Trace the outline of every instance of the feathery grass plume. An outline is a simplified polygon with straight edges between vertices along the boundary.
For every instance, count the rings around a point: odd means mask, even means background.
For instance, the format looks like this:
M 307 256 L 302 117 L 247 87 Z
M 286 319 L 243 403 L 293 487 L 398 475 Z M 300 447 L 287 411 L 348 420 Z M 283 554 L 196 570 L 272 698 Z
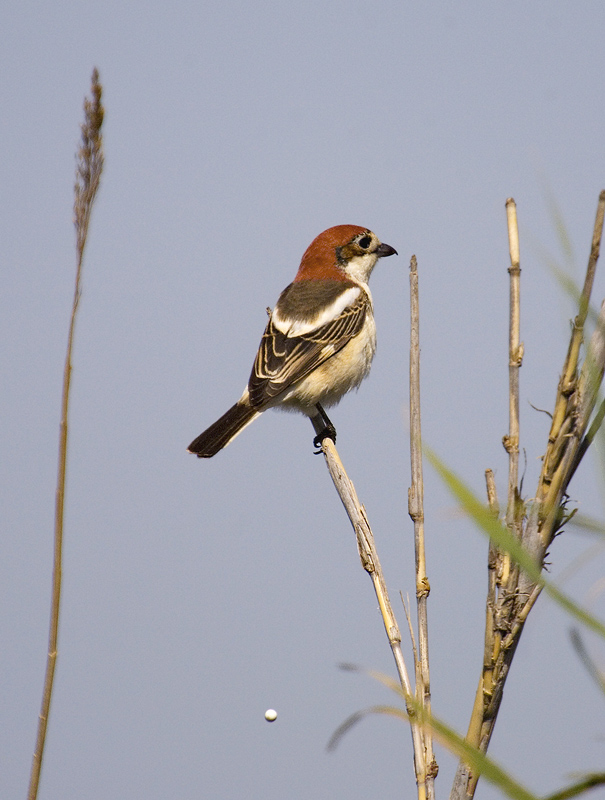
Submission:
M 88 231 L 90 215 L 96 194 L 98 190 L 104 162 L 103 146 L 101 130 L 104 117 L 104 109 L 101 102 L 102 94 L 102 87 L 100 83 L 98 71 L 95 67 L 92 74 L 91 83 L 91 99 L 85 97 L 84 106 L 85 121 L 81 126 L 82 140 L 77 156 L 76 180 L 74 188 L 74 222 L 76 229 L 78 263 L 81 264 Z
M 56 665 L 61 587 L 63 529 L 68 429 L 69 396 L 71 375 L 71 360 L 76 316 L 81 290 L 80 286 L 83 257 L 93 203 L 98 190 L 104 161 L 101 130 L 104 114 L 101 102 L 102 90 L 97 69 L 94 68 L 91 81 L 91 99 L 84 98 L 84 122 L 81 126 L 82 138 L 77 157 L 74 209 L 74 221 L 76 232 L 77 267 L 63 379 L 58 465 L 55 513 L 54 548 L 51 608 L 47 662 L 35 749 L 31 768 L 28 800 L 33 800 L 37 797 Z

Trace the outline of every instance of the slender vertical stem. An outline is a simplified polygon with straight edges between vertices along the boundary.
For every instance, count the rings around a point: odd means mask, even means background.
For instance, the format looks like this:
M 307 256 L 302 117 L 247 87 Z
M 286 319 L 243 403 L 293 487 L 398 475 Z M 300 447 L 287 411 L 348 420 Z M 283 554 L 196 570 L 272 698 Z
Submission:
M 73 343 L 76 317 L 81 291 L 80 287 L 84 252 L 92 206 L 98 189 L 103 165 L 101 129 L 104 111 L 101 102 L 102 90 L 96 68 L 92 76 L 92 100 L 86 99 L 84 104 L 85 120 L 82 126 L 82 141 L 78 156 L 75 190 L 74 214 L 76 230 L 77 267 L 63 378 L 57 483 L 55 507 L 54 550 L 50 623 L 47 662 L 35 749 L 33 756 L 27 800 L 35 800 L 38 792 L 57 657 L 57 651 L 62 573 L 62 552 L 68 433 L 68 422 Z
M 518 570 L 511 562 L 509 554 L 502 553 L 490 542 L 488 557 L 488 584 L 482 672 L 478 684 L 466 738 L 467 742 L 483 752 L 487 751 L 499 705 L 502 689 L 514 651 L 514 645 L 506 654 L 502 648 L 502 624 L 512 610 L 511 599 L 515 593 Z M 519 514 L 520 502 L 518 484 L 519 442 L 519 372 L 523 357 L 523 346 L 520 340 L 520 257 L 516 202 L 510 197 L 506 202 L 507 225 L 510 257 L 509 278 L 509 430 L 502 440 L 509 457 L 506 523 L 510 530 L 521 537 L 522 521 Z M 450 800 L 474 797 L 479 775 L 461 760 L 454 780 Z M 492 470 L 486 470 L 487 495 L 490 508 L 496 516 L 499 512 L 494 478 Z
M 412 256 L 410 264 L 410 443 L 411 465 L 411 486 L 408 493 L 408 511 L 414 525 L 417 612 L 418 624 L 418 657 L 416 661 L 416 696 L 426 712 L 430 715 L 431 705 L 427 604 L 430 586 L 426 571 L 424 528 L 422 449 L 420 387 L 419 303 L 418 277 L 416 256 Z M 438 770 L 433 750 L 432 735 L 430 729 L 423 729 L 423 735 L 425 756 L 427 793 L 429 800 L 434 799 L 434 779 Z
M 597 390 L 605 372 L 605 308 L 601 313 L 580 374 L 578 368 L 580 349 L 600 248 L 605 216 L 605 192 L 600 193 L 588 265 L 578 314 L 575 318 L 567 353 L 558 387 L 548 443 L 534 501 L 525 520 L 518 495 L 518 466 L 513 463 L 513 445 L 518 445 L 518 368 L 521 362 L 522 348 L 518 338 L 518 292 L 514 285 L 518 278 L 518 248 L 516 216 L 513 200 L 507 201 L 511 263 L 510 403 L 511 409 L 511 427 L 503 443 L 511 456 L 509 464 L 509 492 L 506 522 L 510 529 L 521 535 L 524 547 L 541 563 L 545 552 L 560 524 L 565 492 L 575 469 L 605 415 L 605 407 L 597 412 L 589 431 L 585 434 L 597 397 Z M 493 643 L 489 685 L 486 679 L 485 663 L 488 655 L 488 629 L 484 656 L 484 669 L 478 690 L 467 740 L 474 745 L 478 734 L 481 753 L 487 751 L 501 705 L 505 683 L 527 618 L 542 590 L 540 585 L 506 556 L 496 558 L 496 604 L 492 619 L 488 609 L 488 625 L 493 627 Z M 449 800 L 470 800 L 475 794 L 477 777 L 463 760 L 459 764 Z M 488 605 L 493 594 L 493 580 L 490 574 Z M 492 569 L 492 548 L 490 548 L 490 573 Z M 482 711 L 483 717 L 480 727 L 478 714 Z
M 359 501 L 356 491 L 344 468 L 335 445 L 331 439 L 325 438 L 321 445 L 328 470 L 355 532 L 358 550 L 362 566 L 371 578 L 381 613 L 385 629 L 394 658 L 404 696 L 413 698 L 413 691 L 401 648 L 401 637 L 398 625 L 391 606 L 372 531 L 369 524 L 365 510 Z M 410 707 L 408 713 L 410 717 L 414 756 L 414 762 L 419 800 L 426 800 L 427 794 L 425 774 L 423 735 L 420 726 L 414 722 L 415 711 Z
M 510 260 L 511 264 L 509 268 L 510 282 L 509 321 L 509 433 L 503 440 L 509 456 L 508 490 L 506 522 L 509 529 L 514 530 L 517 516 L 516 511 L 518 500 L 519 429 L 519 373 L 523 356 L 523 346 L 520 342 L 520 261 L 517 217 L 515 201 L 510 197 L 506 202 Z
M 577 431 L 578 379 L 578 365 L 581 345 L 584 337 L 584 326 L 588 311 L 600 249 L 605 217 L 605 191 L 601 191 L 599 198 L 586 274 L 579 305 L 579 310 L 574 322 L 567 354 L 558 387 L 548 445 L 544 458 L 536 496 L 538 504 L 537 526 L 528 526 L 525 537 L 530 540 L 526 545 L 531 552 L 535 552 L 537 558 L 541 560 L 557 529 L 556 523 L 560 501 L 570 477 L 570 467 L 574 472 L 577 464 L 573 465 L 574 454 L 570 454 L 570 443 Z
M 493 665 L 499 646 L 500 631 L 496 631 L 497 601 L 497 593 L 502 574 L 502 555 L 494 543 L 490 540 L 488 555 L 488 588 L 486 604 L 486 623 L 484 641 L 483 683 L 484 701 L 491 695 L 493 687 Z M 500 514 L 494 475 L 491 469 L 485 471 L 488 502 L 491 511 L 495 518 Z M 473 743 L 479 746 L 479 741 Z
M 488 588 L 486 604 L 486 616 L 484 642 L 484 651 L 482 671 L 478 684 L 466 738 L 467 742 L 474 747 L 479 749 L 482 739 L 486 709 L 493 692 L 494 674 L 494 663 L 499 647 L 500 634 L 495 630 L 499 558 L 498 548 L 490 541 L 488 559 Z M 488 502 L 491 511 L 497 517 L 499 513 L 499 508 L 493 470 L 487 469 L 485 473 Z M 466 765 L 460 764 L 457 777 L 463 776 L 464 791 L 465 795 L 469 785 L 472 789 L 476 784 L 479 777 Z

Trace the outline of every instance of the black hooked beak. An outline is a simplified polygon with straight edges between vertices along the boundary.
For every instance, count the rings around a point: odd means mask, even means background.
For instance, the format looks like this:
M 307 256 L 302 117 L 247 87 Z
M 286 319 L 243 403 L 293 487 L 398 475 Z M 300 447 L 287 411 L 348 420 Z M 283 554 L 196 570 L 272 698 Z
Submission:
M 382 242 L 375 251 L 375 254 L 380 258 L 389 256 L 394 255 L 398 255 L 397 251 L 391 246 Z

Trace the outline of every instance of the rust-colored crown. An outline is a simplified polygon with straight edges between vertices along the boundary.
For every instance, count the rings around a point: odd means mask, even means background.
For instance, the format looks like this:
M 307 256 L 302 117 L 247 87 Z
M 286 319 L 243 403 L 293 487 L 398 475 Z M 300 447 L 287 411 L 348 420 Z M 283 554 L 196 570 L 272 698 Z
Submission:
M 368 229 L 354 225 L 338 225 L 325 230 L 314 239 L 303 255 L 295 281 L 329 279 L 345 281 L 349 279 L 344 272 L 339 268 L 336 248 L 345 246 L 357 235 L 365 233 Z

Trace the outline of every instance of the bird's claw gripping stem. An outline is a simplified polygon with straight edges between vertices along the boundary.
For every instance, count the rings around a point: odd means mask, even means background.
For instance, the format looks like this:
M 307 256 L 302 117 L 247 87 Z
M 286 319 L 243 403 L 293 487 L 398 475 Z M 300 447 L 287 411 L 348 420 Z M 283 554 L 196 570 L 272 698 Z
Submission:
M 317 414 L 311 418 L 312 423 L 316 432 L 313 442 L 314 447 L 318 448 L 314 454 L 322 454 L 322 443 L 324 439 L 329 438 L 336 444 L 336 429 L 324 410 L 320 403 L 316 404 Z
M 313 440 L 313 445 L 318 449 L 314 451 L 314 454 L 322 454 L 322 444 L 325 438 L 331 439 L 333 443 L 336 443 L 336 431 L 333 425 L 330 422 L 330 425 L 325 427 L 322 431 L 315 436 Z

